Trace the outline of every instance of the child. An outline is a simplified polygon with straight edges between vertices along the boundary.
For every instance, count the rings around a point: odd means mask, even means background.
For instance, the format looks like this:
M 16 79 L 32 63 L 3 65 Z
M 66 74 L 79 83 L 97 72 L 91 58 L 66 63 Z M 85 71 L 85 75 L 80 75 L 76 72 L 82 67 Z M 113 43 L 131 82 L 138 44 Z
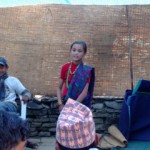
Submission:
M 5 111 L 1 111 L 0 109 L 0 150 L 25 150 L 25 146 L 27 138 L 28 138 L 29 132 L 29 125 L 26 121 L 22 119 L 15 113 Z
M 61 111 L 66 102 L 68 98 L 71 98 L 77 101 L 82 103 L 88 107 L 90 108 L 91 104 L 91 100 L 93 95 L 94 84 L 95 78 L 94 72 L 94 68 L 83 63 L 83 59 L 87 51 L 87 46 L 85 42 L 83 41 L 76 41 L 71 44 L 70 51 L 71 62 L 69 62 L 63 65 L 61 69 L 60 77 L 58 86 L 57 91 L 57 95 L 58 101 L 59 111 Z

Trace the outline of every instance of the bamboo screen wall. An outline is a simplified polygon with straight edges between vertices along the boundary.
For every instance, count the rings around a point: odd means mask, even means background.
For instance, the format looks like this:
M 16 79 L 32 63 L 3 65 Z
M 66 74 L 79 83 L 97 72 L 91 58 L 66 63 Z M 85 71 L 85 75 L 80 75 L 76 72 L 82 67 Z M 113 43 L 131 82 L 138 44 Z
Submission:
M 0 55 L 5 56 L 8 60 L 10 65 L 9 74 L 13 75 L 19 78 L 33 94 L 56 95 L 55 92 L 61 65 L 69 60 L 69 52 L 70 44 L 75 40 L 81 39 L 86 41 L 88 45 L 88 52 L 85 58 L 85 62 L 94 66 L 96 73 L 96 79 L 94 95 L 115 96 L 123 96 L 125 90 L 131 88 L 130 69 L 130 52 L 132 49 L 133 76 L 134 86 L 139 78 L 150 79 L 150 18 L 149 20 L 150 12 L 150 5 L 145 6 L 139 5 L 128 7 L 129 13 L 128 11 L 129 18 L 127 17 L 126 6 L 81 6 L 59 5 L 37 5 L 35 6 L 30 6 L 6 8 L 0 8 Z M 131 32 L 131 40 L 129 44 L 129 28 Z

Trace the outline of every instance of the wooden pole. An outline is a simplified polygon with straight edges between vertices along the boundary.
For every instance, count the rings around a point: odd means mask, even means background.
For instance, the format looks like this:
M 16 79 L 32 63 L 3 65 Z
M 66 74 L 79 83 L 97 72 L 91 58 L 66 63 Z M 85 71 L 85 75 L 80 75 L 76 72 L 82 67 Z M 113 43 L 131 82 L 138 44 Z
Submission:
M 126 12 L 128 27 L 128 35 L 129 39 L 128 44 L 129 49 L 130 63 L 130 74 L 131 88 L 133 91 L 133 68 L 132 55 L 131 39 L 131 17 L 129 15 L 129 7 L 130 6 L 126 5 Z

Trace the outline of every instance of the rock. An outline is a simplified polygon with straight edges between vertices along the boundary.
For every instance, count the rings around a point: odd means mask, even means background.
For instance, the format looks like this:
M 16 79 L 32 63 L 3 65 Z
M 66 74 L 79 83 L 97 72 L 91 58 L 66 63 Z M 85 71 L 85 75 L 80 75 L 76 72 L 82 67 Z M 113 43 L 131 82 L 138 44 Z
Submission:
M 48 137 L 52 134 L 49 132 L 41 132 L 40 131 L 39 136 L 44 137 Z
M 39 104 L 34 101 L 31 101 L 27 103 L 27 108 L 29 109 L 33 109 L 38 110 L 43 109 L 43 105 Z
M 104 104 L 100 103 L 96 104 L 93 104 L 92 108 L 95 109 L 100 109 L 100 110 L 104 108 Z
M 115 101 L 105 101 L 104 103 L 107 107 L 115 109 L 121 109 L 122 107 L 122 103 L 118 103 Z

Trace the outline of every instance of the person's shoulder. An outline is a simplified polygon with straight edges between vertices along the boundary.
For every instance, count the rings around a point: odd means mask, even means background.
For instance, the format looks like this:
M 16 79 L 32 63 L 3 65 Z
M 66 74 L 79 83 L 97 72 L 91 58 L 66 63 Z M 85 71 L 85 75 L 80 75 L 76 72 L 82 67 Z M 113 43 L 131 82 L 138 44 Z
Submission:
M 93 68 L 94 68 L 94 67 L 88 64 L 84 63 L 83 66 L 87 68 L 91 68 L 89 69 Z
M 71 62 L 68 62 L 64 64 L 63 63 L 62 68 L 68 68 L 70 66 Z
M 16 77 L 12 76 L 8 76 L 7 80 L 11 82 L 19 81 L 20 80 Z
M 18 78 L 17 78 L 13 76 L 8 76 L 8 77 L 5 81 L 6 85 L 8 85 L 12 87 L 13 87 L 21 83 Z

